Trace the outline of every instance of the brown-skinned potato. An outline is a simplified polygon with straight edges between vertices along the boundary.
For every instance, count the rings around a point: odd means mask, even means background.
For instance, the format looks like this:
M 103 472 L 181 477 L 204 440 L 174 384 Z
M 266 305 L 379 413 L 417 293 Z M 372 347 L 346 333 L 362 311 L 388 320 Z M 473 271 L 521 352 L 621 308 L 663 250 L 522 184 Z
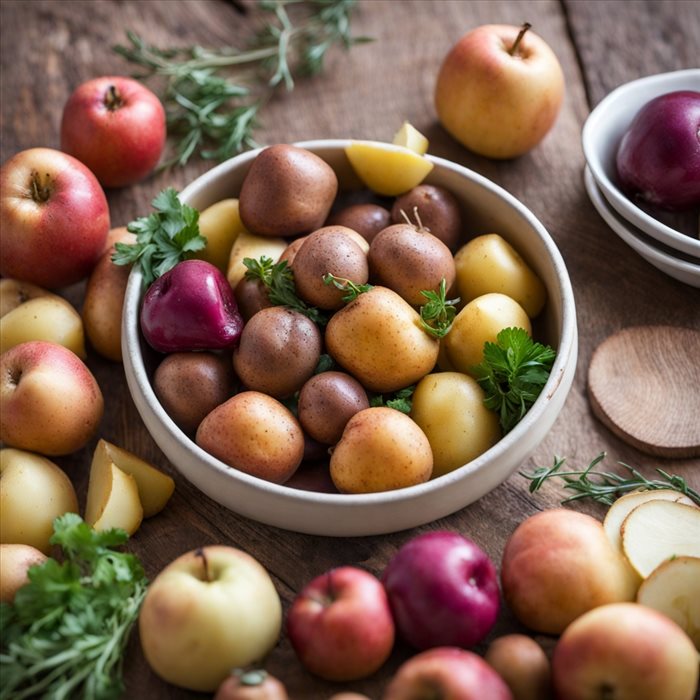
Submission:
M 338 211 L 330 217 L 327 225 L 338 225 L 347 227 L 359 233 L 370 243 L 377 234 L 391 224 L 391 215 L 389 211 L 380 205 L 371 203 L 361 203 L 349 205 Z

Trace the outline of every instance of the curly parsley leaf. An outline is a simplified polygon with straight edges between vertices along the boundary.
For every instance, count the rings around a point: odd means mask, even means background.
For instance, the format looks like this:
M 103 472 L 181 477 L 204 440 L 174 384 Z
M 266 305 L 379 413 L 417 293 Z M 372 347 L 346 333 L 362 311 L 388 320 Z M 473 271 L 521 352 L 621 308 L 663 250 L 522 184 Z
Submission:
M 70 513 L 55 519 L 51 542 L 62 546 L 63 562 L 52 558 L 30 568 L 28 574 L 30 582 L 18 591 L 13 604 L 0 603 L 0 622 L 3 632 L 0 648 L 0 698 L 18 700 L 31 697 L 70 698 L 80 697 L 89 700 L 115 700 L 123 694 L 122 667 L 124 651 L 148 585 L 142 566 L 134 555 L 113 549 L 128 540 L 123 530 L 93 531 L 78 515 Z
M 556 354 L 553 348 L 532 340 L 528 333 L 522 328 L 506 328 L 499 332 L 496 343 L 486 342 L 484 348 L 484 360 L 473 369 L 476 379 L 486 394 L 484 402 L 485 406 L 499 415 L 500 423 L 504 433 L 509 432 L 522 418 L 536 400 L 549 377 Z
M 127 225 L 127 230 L 136 234 L 136 244 L 116 243 L 112 260 L 115 265 L 138 264 L 142 270 L 145 287 L 149 286 L 155 279 L 174 267 L 178 262 L 193 257 L 194 253 L 203 249 L 207 242 L 205 237 L 201 235 L 198 224 L 199 211 L 180 201 L 177 191 L 173 188 L 167 188 L 158 194 L 152 201 L 152 206 L 156 211 L 145 217 L 141 217 Z
M 427 300 L 425 304 L 420 307 L 420 311 L 421 325 L 424 331 L 436 338 L 442 338 L 449 332 L 456 314 L 456 306 L 460 300 L 459 298 L 448 300 L 446 297 L 446 281 L 444 277 L 441 281 L 438 291 L 424 290 L 420 292 Z
M 410 386 L 399 390 L 392 394 L 384 395 L 379 394 L 371 397 L 369 402 L 371 407 L 378 407 L 385 406 L 399 411 L 406 414 L 410 413 L 412 406 L 412 399 L 415 389 L 415 385 Z

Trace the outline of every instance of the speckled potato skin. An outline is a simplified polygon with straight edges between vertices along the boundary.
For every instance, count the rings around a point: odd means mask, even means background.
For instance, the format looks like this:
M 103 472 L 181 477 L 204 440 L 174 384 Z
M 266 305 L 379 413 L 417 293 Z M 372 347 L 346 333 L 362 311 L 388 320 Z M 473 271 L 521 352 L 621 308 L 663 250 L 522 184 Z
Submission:
M 403 210 L 412 222 L 415 217 L 414 209 L 417 208 L 421 224 L 452 250 L 456 249 L 462 234 L 462 225 L 461 214 L 458 202 L 452 193 L 440 187 L 426 184 L 421 184 L 396 199 L 391 211 L 391 220 L 395 223 L 404 222 Z
M 403 413 L 394 409 L 385 407 L 372 407 L 359 412 L 347 424 L 340 441 L 336 446 L 331 457 L 330 466 L 331 476 L 336 487 L 342 493 L 372 493 L 402 488 L 426 482 L 431 476 L 433 465 L 433 457 L 427 437 L 413 420 Z
M 327 326 L 325 339 L 327 351 L 337 363 L 359 380 L 366 389 L 381 393 L 394 391 L 411 385 L 430 372 L 434 367 L 438 356 L 439 342 L 422 330 L 418 313 L 396 293 L 389 289 L 377 286 L 365 293 L 361 294 L 344 308 L 334 314 Z
M 443 277 L 446 281 L 446 288 L 450 289 L 455 279 L 456 271 L 454 260 L 448 247 L 436 237 L 427 231 L 417 229 L 412 225 L 404 223 L 391 226 L 385 229 L 377 235 L 371 244 L 368 259 L 371 280 L 394 290 L 411 305 L 420 306 L 428 301 L 421 291 L 426 290 L 438 291 Z
M 172 420 L 186 433 L 194 434 L 201 421 L 215 408 L 226 401 L 232 395 L 234 388 L 234 374 L 229 355 L 220 355 L 210 352 L 183 352 L 169 354 L 157 368 L 154 374 L 153 386 L 157 397 Z
M 267 289 L 259 279 L 250 279 L 243 277 L 236 285 L 234 289 L 234 295 L 239 311 L 245 322 L 249 321 L 256 313 L 264 308 L 268 308 L 273 305 L 269 300 Z
M 322 347 L 322 341 L 319 329 L 309 318 L 298 312 L 281 306 L 273 306 L 259 311 L 245 325 L 238 345 L 233 354 L 233 366 L 239 378 L 247 388 L 266 393 L 278 398 L 289 396 L 299 389 L 312 375 L 318 363 Z
M 360 203 L 347 206 L 331 216 L 327 225 L 338 225 L 347 227 L 357 232 L 370 243 L 377 234 L 391 224 L 391 215 L 389 211 L 380 205 L 371 203 Z
M 300 425 L 291 412 L 277 400 L 272 397 L 257 391 L 244 391 L 234 396 L 211 412 L 201 423 L 196 434 L 196 441 L 199 446 L 228 465 L 265 480 L 281 484 L 288 480 L 296 470 L 302 460 L 304 451 L 304 436 Z
M 304 149 L 285 144 L 277 144 L 262 150 L 254 160 L 244 180 L 239 197 L 239 208 L 241 219 L 247 230 L 258 235 L 290 237 L 314 231 L 324 224 L 338 190 L 337 176 L 331 167 L 318 156 Z
M 343 298 L 344 292 L 331 284 L 326 284 L 323 280 L 324 276 L 329 273 L 339 278 L 349 280 L 358 285 L 365 284 L 369 278 L 367 256 L 352 238 L 355 233 L 343 226 L 332 226 L 319 229 L 308 236 L 296 253 L 292 266 L 297 294 L 308 303 L 319 308 L 329 310 L 341 308 L 344 304 Z
M 335 371 L 327 371 L 313 376 L 302 387 L 299 397 L 297 414 L 300 422 L 306 433 L 312 438 L 324 444 L 333 445 L 338 442 L 349 419 L 358 412 L 369 407 L 369 400 L 363 387 L 355 378 L 346 373 Z

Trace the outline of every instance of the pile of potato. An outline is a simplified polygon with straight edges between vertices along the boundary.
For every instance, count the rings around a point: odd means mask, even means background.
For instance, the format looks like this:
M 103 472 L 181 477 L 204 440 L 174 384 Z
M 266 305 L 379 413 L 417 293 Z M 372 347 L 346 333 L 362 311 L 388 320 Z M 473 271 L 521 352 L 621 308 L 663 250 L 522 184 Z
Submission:
M 246 324 L 231 360 L 212 353 L 181 353 L 167 357 L 154 373 L 154 389 L 171 417 L 206 450 L 229 465 L 266 480 L 295 485 L 302 461 L 330 458 L 330 477 L 317 488 L 349 493 L 377 492 L 417 485 L 469 462 L 501 439 L 498 417 L 483 406 L 483 391 L 469 372 L 482 360 L 484 341 L 494 341 L 500 329 L 515 326 L 531 332 L 530 320 L 542 310 L 547 295 L 541 281 L 506 240 L 494 233 L 476 237 L 460 248 L 468 234 L 457 199 L 443 188 L 421 183 L 391 201 L 367 192 L 366 201 L 349 203 L 331 166 L 311 152 L 288 144 L 263 149 L 249 168 L 237 200 L 223 200 L 201 213 L 200 228 L 208 243 L 204 255 L 226 273 Z M 297 297 L 325 317 L 321 324 L 290 305 L 273 305 L 262 282 L 245 275 L 244 258 L 284 260 L 292 270 Z M 439 338 L 425 330 L 418 310 L 427 302 L 423 290 L 437 292 L 444 279 L 449 298 L 460 297 L 459 311 L 448 334 Z M 410 414 L 386 406 L 386 401 L 415 386 Z M 348 289 L 370 283 L 371 288 L 348 301 Z M 326 354 L 333 360 L 329 370 L 317 371 Z M 177 386 L 186 386 L 187 401 L 177 400 Z M 323 280 L 330 272 L 338 284 Z

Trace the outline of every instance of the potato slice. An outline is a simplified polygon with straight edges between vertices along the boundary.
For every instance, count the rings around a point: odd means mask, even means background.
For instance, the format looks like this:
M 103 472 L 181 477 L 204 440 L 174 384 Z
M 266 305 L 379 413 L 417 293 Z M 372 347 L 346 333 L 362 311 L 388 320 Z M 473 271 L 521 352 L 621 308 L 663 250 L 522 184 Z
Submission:
M 373 142 L 353 141 L 344 150 L 355 172 L 365 185 L 378 194 L 388 196 L 396 196 L 404 193 L 421 183 L 434 166 L 428 159 L 407 147 Z
M 620 497 L 611 505 L 605 516 L 603 524 L 606 534 L 615 548 L 622 552 L 621 529 L 622 523 L 632 510 L 643 503 L 652 500 L 660 500 L 675 501 L 693 506 L 693 501 L 682 493 L 672 489 L 661 489 L 659 490 L 648 490 L 631 492 Z
M 625 519 L 621 527 L 621 535 L 623 552 L 635 570 L 644 578 L 663 562 L 674 557 L 684 556 L 700 557 L 700 508 L 673 501 L 661 500 L 650 500 L 634 508 Z
M 681 556 L 661 563 L 641 585 L 637 595 L 638 603 L 655 609 L 671 618 L 688 634 L 698 650 L 700 650 L 700 558 Z
M 393 144 L 406 147 L 418 154 L 423 155 L 427 152 L 429 144 L 428 139 L 407 121 L 405 121 L 393 137 Z
M 113 463 L 93 460 L 93 464 L 90 472 L 85 519 L 95 530 L 105 530 L 111 528 L 121 528 L 131 535 L 138 529 L 143 517 L 143 510 L 139 497 L 138 489 L 134 477 L 124 472 Z
M 134 454 L 102 439 L 98 442 L 93 458 L 93 469 L 97 461 L 101 462 L 100 468 L 106 468 L 106 464 L 113 463 L 124 472 L 130 475 L 135 479 L 140 499 L 143 509 L 143 518 L 149 518 L 162 510 L 172 495 L 175 485 L 173 479 Z

